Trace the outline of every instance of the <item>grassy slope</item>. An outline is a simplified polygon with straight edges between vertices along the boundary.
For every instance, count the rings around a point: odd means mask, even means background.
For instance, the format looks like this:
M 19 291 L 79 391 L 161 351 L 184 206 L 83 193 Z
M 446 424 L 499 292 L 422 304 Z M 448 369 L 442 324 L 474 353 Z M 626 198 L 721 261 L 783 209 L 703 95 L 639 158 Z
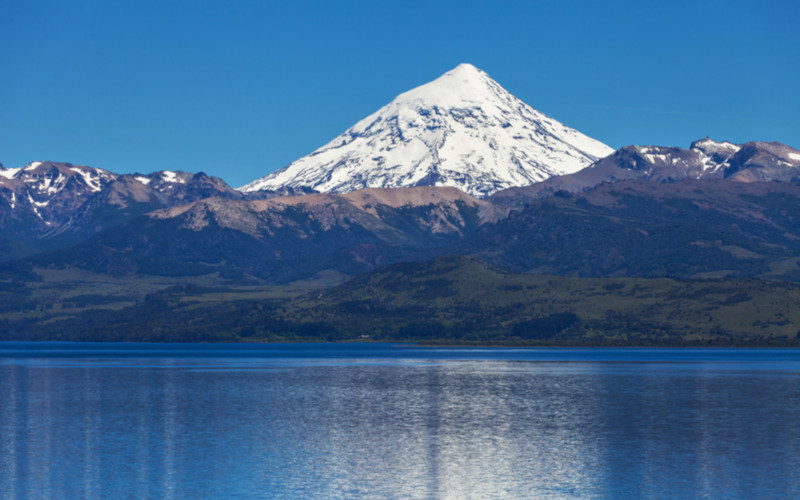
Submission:
M 756 280 L 687 280 L 628 278 L 576 278 L 508 273 L 472 257 L 442 257 L 422 264 L 410 263 L 392 265 L 336 286 L 335 277 L 293 286 L 268 286 L 256 283 L 228 282 L 216 276 L 199 277 L 177 285 L 166 278 L 98 275 L 63 271 L 41 271 L 41 282 L 28 282 L 26 291 L 0 290 L 0 316 L 2 339 L 27 339 L 174 341 L 338 340 L 356 339 L 575 345 L 795 345 L 800 327 L 800 285 Z
M 618 278 L 575 278 L 508 273 L 476 259 L 460 257 L 445 257 L 422 264 L 400 264 L 387 267 L 316 296 L 308 296 L 288 304 L 283 311 L 289 321 L 322 321 L 375 337 L 404 337 L 475 340 L 552 342 L 561 343 L 632 343 L 638 344 L 729 343 L 756 341 L 793 341 L 800 329 L 800 286 L 759 280 L 690 280 Z
M 120 275 L 103 274 L 74 268 L 60 269 L 37 269 L 23 276 L 10 273 L 0 276 L 0 340 L 30 339 L 45 340 L 169 340 L 173 341 L 212 340 L 236 340 L 237 308 L 242 304 L 266 304 L 276 300 L 280 301 L 342 282 L 342 276 L 334 273 L 323 274 L 316 279 L 283 286 L 265 284 L 256 279 L 227 279 L 215 274 L 176 278 L 172 277 L 128 274 Z

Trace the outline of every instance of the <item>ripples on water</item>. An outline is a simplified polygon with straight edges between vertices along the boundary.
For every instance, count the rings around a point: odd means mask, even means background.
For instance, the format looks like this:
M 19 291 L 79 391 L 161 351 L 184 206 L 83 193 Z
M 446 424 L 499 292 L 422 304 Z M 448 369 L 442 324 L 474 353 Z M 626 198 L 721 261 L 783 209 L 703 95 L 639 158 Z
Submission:
M 152 497 L 161 498 L 277 497 L 282 498 L 521 498 L 606 497 L 623 498 L 758 497 L 800 498 L 800 429 L 800 352 L 790 350 L 426 349 L 403 346 L 100 346 L 84 344 L 0 344 L 0 498 Z

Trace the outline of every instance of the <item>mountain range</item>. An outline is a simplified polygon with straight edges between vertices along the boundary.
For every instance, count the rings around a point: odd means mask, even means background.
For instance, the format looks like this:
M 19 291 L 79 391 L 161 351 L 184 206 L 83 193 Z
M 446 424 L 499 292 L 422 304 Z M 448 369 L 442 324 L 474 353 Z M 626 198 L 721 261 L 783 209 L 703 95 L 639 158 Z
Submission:
M 234 297 L 268 296 L 327 288 L 400 262 L 421 263 L 407 274 L 397 274 L 398 284 L 425 269 L 425 261 L 461 255 L 511 273 L 607 279 L 667 277 L 682 280 L 723 280 L 719 287 L 734 295 L 741 292 L 737 280 L 756 278 L 800 283 L 800 151 L 780 143 L 755 141 L 740 144 L 701 138 L 688 148 L 630 145 L 616 151 L 528 107 L 472 65 L 461 65 L 434 81 L 405 93 L 316 152 L 237 190 L 215 177 L 178 171 L 124 174 L 69 163 L 35 162 L 21 168 L 0 168 L 0 302 L 0 322 L 21 333 L 29 322 L 75 321 L 89 313 L 80 304 L 90 304 L 112 323 L 117 311 L 135 311 L 170 284 L 200 283 L 203 304 L 221 297 L 212 287 L 237 287 Z M 315 316 L 298 303 L 280 305 L 269 314 L 286 318 L 280 329 Z M 561 324 L 564 307 L 552 307 L 541 325 Z M 363 295 L 368 282 L 353 280 L 347 294 Z M 342 308 L 329 295 L 325 307 Z M 455 278 L 448 273 L 437 278 L 449 283 Z M 319 321 L 337 323 L 329 313 Z M 384 273 L 381 287 L 392 289 Z
M 165 198 L 139 198 L 127 206 L 129 218 L 103 229 L 92 224 L 119 218 L 123 205 L 82 204 L 84 217 L 68 218 L 60 237 L 86 235 L 82 241 L 65 248 L 56 248 L 7 264 L 18 269 L 74 268 L 99 273 L 174 276 L 196 276 L 223 272 L 227 276 L 250 277 L 273 284 L 335 276 L 342 280 L 397 261 L 421 261 L 441 255 L 473 255 L 511 271 L 582 276 L 669 276 L 683 278 L 760 277 L 790 281 L 800 280 L 800 188 L 791 172 L 799 168 L 782 159 L 797 150 L 769 143 L 748 143 L 724 161 L 722 167 L 709 166 L 703 175 L 684 176 L 702 162 L 688 163 L 701 157 L 696 149 L 627 147 L 570 177 L 582 181 L 548 186 L 561 178 L 522 188 L 511 188 L 481 200 L 452 187 L 373 188 L 341 194 L 321 193 L 248 200 L 223 186 L 213 189 L 214 196 L 173 204 Z M 767 173 L 776 177 L 773 181 L 746 182 L 742 180 Z M 174 197 L 191 182 L 169 189 Z M 132 185 L 142 190 L 149 187 L 138 181 Z M 749 161 L 736 156 L 748 150 Z M 599 184 L 595 172 L 606 172 Z M 158 208 L 134 217 L 134 210 L 142 211 Z
M 777 142 L 750 142 L 740 145 L 724 142 L 718 142 L 706 138 L 692 143 L 688 150 L 676 147 L 648 146 L 625 146 L 612 154 L 575 173 L 553 177 L 539 183 L 507 189 L 497 194 L 493 200 L 505 203 L 514 203 L 514 199 L 522 200 L 532 197 L 547 197 L 559 191 L 581 192 L 602 184 L 624 180 L 640 180 L 664 183 L 680 181 L 686 179 L 697 179 L 708 180 L 723 179 L 739 182 L 786 182 L 800 184 L 800 151 Z
M 246 194 L 232 188 L 219 178 L 208 176 L 201 172 L 196 174 L 178 171 L 160 171 L 147 174 L 118 174 L 99 168 L 63 163 L 37 161 L 21 168 L 0 168 L 0 259 L 7 260 L 33 254 L 45 250 L 66 247 L 84 240 L 103 230 L 157 209 L 175 206 L 211 197 L 234 200 L 267 198 L 310 191 L 290 188 Z

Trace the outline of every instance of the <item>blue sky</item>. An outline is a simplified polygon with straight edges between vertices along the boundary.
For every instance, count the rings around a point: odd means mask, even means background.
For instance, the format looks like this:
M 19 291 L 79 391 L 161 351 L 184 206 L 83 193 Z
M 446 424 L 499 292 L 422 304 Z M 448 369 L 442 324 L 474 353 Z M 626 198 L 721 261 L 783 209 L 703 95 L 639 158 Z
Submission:
M 306 155 L 391 100 L 397 94 L 431 80 L 460 63 L 470 61 L 534 108 L 615 148 L 627 144 L 687 145 L 703 136 L 734 141 L 775 140 L 800 148 L 800 1 L 535 1 L 473 2 L 304 1 L 280 2 L 254 1 L 4 0 L 0 7 L 0 160 L 7 167 L 17 167 L 41 159 L 99 166 L 117 172 L 171 170 L 206 171 L 237 187 Z

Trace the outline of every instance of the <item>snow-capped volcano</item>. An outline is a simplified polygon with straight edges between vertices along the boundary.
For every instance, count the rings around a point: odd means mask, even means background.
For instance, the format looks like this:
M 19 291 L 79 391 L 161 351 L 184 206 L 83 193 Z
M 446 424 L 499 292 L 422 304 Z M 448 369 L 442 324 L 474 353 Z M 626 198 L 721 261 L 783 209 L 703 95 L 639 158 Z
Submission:
M 279 170 L 238 189 L 246 192 L 287 187 L 306 187 L 325 192 L 341 193 L 370 187 L 453 186 L 475 196 L 486 196 L 501 189 L 535 183 L 550 177 L 574 172 L 613 152 L 611 148 L 537 111 L 509 93 L 482 71 L 469 64 L 461 64 L 437 79 L 400 95 L 375 113 L 362 120 L 323 147 Z

